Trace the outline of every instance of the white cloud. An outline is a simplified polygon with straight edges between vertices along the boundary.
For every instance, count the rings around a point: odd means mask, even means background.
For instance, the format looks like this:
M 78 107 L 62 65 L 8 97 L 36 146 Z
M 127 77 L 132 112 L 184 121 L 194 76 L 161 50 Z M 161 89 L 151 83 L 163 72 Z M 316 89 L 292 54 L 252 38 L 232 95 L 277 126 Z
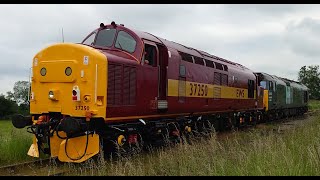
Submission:
M 292 21 L 287 25 L 286 30 L 284 37 L 285 39 L 288 43 L 290 50 L 294 53 L 301 56 L 301 58 L 302 58 L 306 57 L 308 60 L 308 56 L 310 58 L 317 57 L 317 59 L 320 54 L 320 50 L 316 47 L 320 47 L 320 19 L 315 19 L 307 17 L 308 18 L 305 18 L 300 21 Z

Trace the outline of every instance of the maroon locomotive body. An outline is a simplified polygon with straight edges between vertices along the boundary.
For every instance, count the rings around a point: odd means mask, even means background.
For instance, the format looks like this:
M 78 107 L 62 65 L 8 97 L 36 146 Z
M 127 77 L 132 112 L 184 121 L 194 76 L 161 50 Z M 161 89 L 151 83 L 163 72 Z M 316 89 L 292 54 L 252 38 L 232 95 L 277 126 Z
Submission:
M 258 106 L 262 109 L 261 103 L 258 102 L 256 76 L 251 70 L 237 63 L 232 62 L 219 57 L 160 38 L 148 33 L 129 29 L 121 25 L 114 24 L 101 27 L 89 35 L 82 43 L 89 44 L 87 41 L 93 36 L 97 34 L 96 38 L 93 38 L 94 47 L 100 49 L 108 58 L 108 74 L 107 115 L 106 120 L 110 122 L 129 120 L 136 120 L 137 118 L 150 119 L 165 117 L 173 117 L 194 114 L 204 114 L 220 112 L 226 112 L 255 111 Z M 110 29 L 115 30 L 114 35 L 125 34 L 126 41 L 136 46 L 124 44 L 117 47 L 114 38 L 102 39 L 102 31 L 110 31 Z M 108 47 L 96 45 L 98 41 L 107 41 Z M 121 48 L 122 52 L 113 50 Z

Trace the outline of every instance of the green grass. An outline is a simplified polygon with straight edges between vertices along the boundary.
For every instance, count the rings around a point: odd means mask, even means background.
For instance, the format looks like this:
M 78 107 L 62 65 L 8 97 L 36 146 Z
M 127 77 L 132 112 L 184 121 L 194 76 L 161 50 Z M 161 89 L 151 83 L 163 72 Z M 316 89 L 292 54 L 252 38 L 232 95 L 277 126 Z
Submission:
M 27 153 L 32 142 L 32 134 L 26 132 L 26 129 L 20 129 L 14 128 L 10 120 L 0 120 L 0 166 L 19 162 L 28 160 L 32 160 L 31 159 L 27 154 Z
M 194 141 L 193 145 L 183 144 L 179 144 L 171 148 L 159 149 L 147 154 L 140 154 L 131 158 L 124 158 L 117 161 L 107 161 L 101 160 L 98 162 L 89 161 L 80 165 L 68 164 L 66 165 L 74 169 L 74 175 L 105 175 L 120 176 L 124 175 L 137 176 L 171 175 L 176 176 L 188 175 L 197 176 L 207 175 L 212 176 L 288 176 L 320 176 L 320 113 L 317 113 L 305 120 L 300 120 L 305 124 L 282 131 L 278 131 L 278 124 L 269 124 L 264 128 L 251 129 L 245 132 L 232 132 L 231 135 L 224 138 L 217 138 L 215 134 L 209 139 L 205 139 Z M 9 164 L 31 159 L 26 154 L 32 142 L 32 136 L 23 129 L 17 129 L 13 127 L 10 121 L 0 121 L 0 165 Z M 320 101 L 310 101 L 310 110 L 315 110 L 320 109 Z
M 309 110 L 319 110 L 320 108 L 320 101 L 318 100 L 310 100 L 308 104 Z
M 138 155 L 132 158 L 124 158 L 118 161 L 99 161 L 98 163 L 88 162 L 75 168 L 76 175 L 88 175 L 137 176 L 156 176 L 158 175 L 165 176 L 169 175 L 174 176 L 206 176 L 204 175 L 213 176 L 320 176 L 320 115 L 316 115 L 305 121 L 305 125 L 283 131 L 278 131 L 277 125 L 270 129 L 269 126 L 265 129 L 252 129 L 248 132 L 238 132 L 232 133 L 230 137 L 222 139 L 214 136 L 208 140 L 195 141 L 193 145 L 184 144 L 180 144 L 172 148 L 168 148 L 164 150 L 156 150 L 148 155 L 144 154 Z

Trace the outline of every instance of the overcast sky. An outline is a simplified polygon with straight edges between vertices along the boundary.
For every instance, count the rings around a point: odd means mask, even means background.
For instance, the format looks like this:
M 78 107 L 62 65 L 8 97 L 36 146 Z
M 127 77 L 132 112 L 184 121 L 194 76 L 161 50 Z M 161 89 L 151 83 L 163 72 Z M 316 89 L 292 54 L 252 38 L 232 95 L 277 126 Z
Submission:
M 0 43 L 0 93 L 4 94 L 8 91 L 12 91 L 14 83 L 19 80 L 28 80 L 32 59 L 37 52 L 49 45 L 62 41 L 62 27 L 64 31 L 65 42 L 81 42 L 86 35 L 98 27 L 101 22 L 108 24 L 112 21 L 130 28 L 148 32 L 160 37 L 216 55 L 244 65 L 255 71 L 260 71 L 296 80 L 299 69 L 304 65 L 320 65 L 320 5 L 282 5 L 278 4 L 272 5 L 255 5 L 241 4 L 237 5 L 211 4 L 199 5 L 194 4 L 186 5 L 174 4 L 162 5 L 144 5 L 140 4 L 132 5 L 117 5 L 111 4 L 99 5 L 81 4 L 61 5 L 38 5 L 34 4 L 26 5 L 14 5 L 0 4 L 0 11 L 1 34 Z

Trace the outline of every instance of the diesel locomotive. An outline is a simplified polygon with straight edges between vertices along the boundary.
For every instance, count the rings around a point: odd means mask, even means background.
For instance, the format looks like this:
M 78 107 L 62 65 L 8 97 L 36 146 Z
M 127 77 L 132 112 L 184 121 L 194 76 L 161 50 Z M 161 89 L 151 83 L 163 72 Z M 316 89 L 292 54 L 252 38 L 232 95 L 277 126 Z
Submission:
M 195 132 L 208 131 L 212 126 L 217 130 L 221 130 L 253 124 L 280 117 L 305 113 L 307 111 L 308 89 L 300 83 L 262 73 L 256 73 L 242 65 L 214 55 L 161 38 L 147 32 L 130 29 L 121 24 L 112 23 L 107 25 L 103 23 L 86 37 L 81 43 L 58 43 L 45 48 L 33 57 L 30 96 L 30 116 L 15 115 L 12 119 L 13 125 L 17 128 L 23 128 L 27 126 L 27 131 L 34 134 L 33 142 L 27 154 L 38 158 L 40 153 L 48 154 L 52 157 L 56 157 L 63 162 L 73 162 L 80 163 L 96 155 L 102 150 L 106 152 L 114 150 L 115 146 L 131 149 L 140 146 L 154 145 L 167 139 L 172 140 L 179 140 L 182 135 L 187 137 Z

